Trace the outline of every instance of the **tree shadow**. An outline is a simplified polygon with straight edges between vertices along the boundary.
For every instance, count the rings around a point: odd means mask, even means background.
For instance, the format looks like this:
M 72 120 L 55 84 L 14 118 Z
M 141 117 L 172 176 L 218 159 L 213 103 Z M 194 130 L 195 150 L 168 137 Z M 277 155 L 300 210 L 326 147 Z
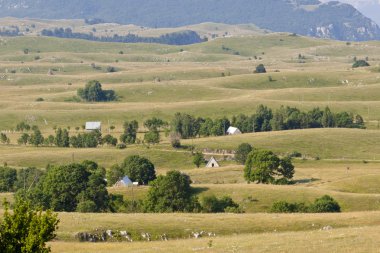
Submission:
M 195 194 L 200 194 L 200 193 L 208 191 L 210 189 L 207 187 L 198 187 L 196 186 L 192 188 L 192 193 Z
M 305 184 L 314 182 L 319 181 L 322 179 L 312 178 L 305 178 L 307 179 L 303 179 L 293 180 L 294 184 Z

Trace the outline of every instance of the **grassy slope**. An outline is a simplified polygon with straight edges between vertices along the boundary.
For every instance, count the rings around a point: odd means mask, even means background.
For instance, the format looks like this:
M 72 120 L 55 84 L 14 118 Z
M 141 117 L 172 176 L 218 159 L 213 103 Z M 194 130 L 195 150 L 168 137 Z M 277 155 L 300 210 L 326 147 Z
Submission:
M 143 242 L 128 244 L 113 243 L 97 244 L 54 242 L 50 244 L 52 247 L 52 252 L 70 252 L 74 251 L 80 253 L 95 252 L 100 253 L 139 252 L 161 252 L 165 253 L 176 252 L 239 252 L 243 253 L 260 252 L 282 252 L 305 253 L 333 252 L 337 253 L 354 252 L 360 253 L 377 252 L 380 246 L 378 238 L 380 227 L 345 228 L 328 231 L 292 232 L 273 232 L 261 234 L 254 234 L 213 238 L 207 238 L 187 240 L 177 240 L 166 242 L 157 242 L 149 243 Z

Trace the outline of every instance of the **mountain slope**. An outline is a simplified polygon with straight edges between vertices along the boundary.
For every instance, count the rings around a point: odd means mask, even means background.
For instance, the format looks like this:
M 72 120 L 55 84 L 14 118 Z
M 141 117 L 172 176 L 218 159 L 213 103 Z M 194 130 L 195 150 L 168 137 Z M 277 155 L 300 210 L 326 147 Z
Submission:
M 343 40 L 365 40 L 380 39 L 380 28 L 372 21 L 350 5 L 337 2 L 322 3 L 317 0 L 195 0 L 111 0 L 104 1 L 88 0 L 0 0 L 0 17 L 9 16 L 57 19 L 62 18 L 99 18 L 109 22 L 116 22 L 126 24 L 133 24 L 152 27 L 174 27 L 207 22 L 214 22 L 232 24 L 252 23 L 262 28 L 274 31 L 281 31 L 292 32 L 304 35 Z

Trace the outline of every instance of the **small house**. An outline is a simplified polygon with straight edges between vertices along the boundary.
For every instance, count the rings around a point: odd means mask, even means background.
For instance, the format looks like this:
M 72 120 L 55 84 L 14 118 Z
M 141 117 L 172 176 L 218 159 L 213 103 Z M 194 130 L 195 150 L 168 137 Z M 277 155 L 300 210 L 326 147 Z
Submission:
M 229 135 L 238 135 L 243 133 L 238 129 L 239 128 L 234 127 L 233 128 L 232 126 L 228 128 L 227 133 Z
M 133 186 L 133 183 L 128 176 L 125 176 L 124 178 L 115 183 L 114 187 L 128 187 Z
M 93 131 L 97 130 L 101 131 L 101 122 L 86 122 L 85 127 L 86 130 L 89 131 Z
M 214 157 L 211 157 L 206 166 L 206 168 L 219 168 L 220 166 L 219 164 Z

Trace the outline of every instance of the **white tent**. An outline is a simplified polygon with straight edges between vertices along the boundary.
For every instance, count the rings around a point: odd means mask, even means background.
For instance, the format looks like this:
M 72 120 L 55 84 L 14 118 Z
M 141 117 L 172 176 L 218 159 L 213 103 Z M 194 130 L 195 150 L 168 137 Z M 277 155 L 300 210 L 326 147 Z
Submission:
M 227 133 L 229 135 L 235 135 L 242 134 L 242 133 L 238 128 L 234 127 L 233 128 L 232 126 L 228 128 Z
M 219 168 L 220 166 L 219 164 L 214 157 L 211 157 L 206 166 L 206 168 Z
M 130 180 L 128 176 L 125 176 L 124 178 L 115 183 L 114 187 L 126 187 L 133 186 L 133 182 Z
M 88 131 L 101 130 L 101 122 L 86 122 L 85 127 L 86 130 Z

